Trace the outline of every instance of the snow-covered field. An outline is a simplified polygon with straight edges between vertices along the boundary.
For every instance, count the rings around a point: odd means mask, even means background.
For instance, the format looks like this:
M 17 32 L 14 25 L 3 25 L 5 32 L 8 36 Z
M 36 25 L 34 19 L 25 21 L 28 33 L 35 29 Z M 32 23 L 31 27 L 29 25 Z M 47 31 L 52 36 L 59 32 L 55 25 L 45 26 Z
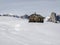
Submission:
M 0 20 L 0 45 L 60 45 L 60 23 L 55 24 L 57 23 L 51 23 L 47 22 L 43 23 L 29 23 L 28 20 L 24 19 L 20 19 L 11 17 L 2 17 L 1 15 Z

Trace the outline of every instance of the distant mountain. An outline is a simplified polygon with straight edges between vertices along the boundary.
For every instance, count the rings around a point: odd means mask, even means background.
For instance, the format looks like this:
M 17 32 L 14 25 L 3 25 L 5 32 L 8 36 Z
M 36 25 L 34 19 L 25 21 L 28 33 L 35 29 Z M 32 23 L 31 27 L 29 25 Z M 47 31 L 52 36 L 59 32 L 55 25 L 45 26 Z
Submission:
M 23 19 L 28 19 L 30 17 L 26 14 L 20 17 Z

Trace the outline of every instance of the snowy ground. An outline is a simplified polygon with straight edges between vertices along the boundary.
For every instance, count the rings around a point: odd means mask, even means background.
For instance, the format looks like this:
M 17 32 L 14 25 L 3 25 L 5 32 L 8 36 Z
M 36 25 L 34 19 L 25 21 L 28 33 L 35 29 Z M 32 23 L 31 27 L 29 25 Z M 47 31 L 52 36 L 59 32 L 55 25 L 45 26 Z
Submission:
M 0 17 L 0 45 L 60 45 L 60 24 L 50 23 L 44 22 L 46 23 L 28 23 L 28 20 L 25 20 L 11 17 Z

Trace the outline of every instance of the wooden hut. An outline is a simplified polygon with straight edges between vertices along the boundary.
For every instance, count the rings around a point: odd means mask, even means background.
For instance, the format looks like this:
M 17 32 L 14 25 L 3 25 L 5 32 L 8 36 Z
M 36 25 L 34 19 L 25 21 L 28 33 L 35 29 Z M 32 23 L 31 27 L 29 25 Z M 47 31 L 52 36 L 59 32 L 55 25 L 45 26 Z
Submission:
M 29 22 L 39 22 L 43 23 L 44 21 L 44 17 L 38 14 L 34 13 L 35 14 L 31 14 L 29 17 Z

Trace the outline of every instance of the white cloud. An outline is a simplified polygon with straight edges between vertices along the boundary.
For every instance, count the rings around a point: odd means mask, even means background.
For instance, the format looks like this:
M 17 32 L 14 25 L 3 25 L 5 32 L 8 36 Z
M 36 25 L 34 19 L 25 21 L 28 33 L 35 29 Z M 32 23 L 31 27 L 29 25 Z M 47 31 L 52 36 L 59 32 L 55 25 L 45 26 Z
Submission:
M 41 0 L 43 1 L 39 0 L 7 0 L 9 1 L 5 0 L 1 0 L 3 1 L 0 0 L 1 3 L 0 4 L 0 13 L 8 13 L 21 14 L 22 15 L 26 13 L 29 14 L 35 12 L 40 13 L 45 16 L 49 15 L 49 13 L 51 13 L 53 11 L 58 12 L 59 14 L 60 10 L 60 1 L 58 0 L 53 1 L 55 0 L 51 1 L 53 0 L 47 0 L 49 1 L 45 0 L 47 1 Z

